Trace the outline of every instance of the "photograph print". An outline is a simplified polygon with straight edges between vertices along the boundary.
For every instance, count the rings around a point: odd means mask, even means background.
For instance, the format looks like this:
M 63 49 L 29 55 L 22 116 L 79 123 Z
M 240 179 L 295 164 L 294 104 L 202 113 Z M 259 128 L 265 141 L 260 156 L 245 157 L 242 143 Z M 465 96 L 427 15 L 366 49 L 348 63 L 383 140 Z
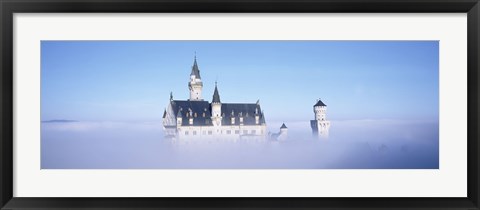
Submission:
M 41 46 L 41 169 L 439 169 L 439 41 L 325 41 L 315 40 L 293 41 L 137 41 L 43 40 Z

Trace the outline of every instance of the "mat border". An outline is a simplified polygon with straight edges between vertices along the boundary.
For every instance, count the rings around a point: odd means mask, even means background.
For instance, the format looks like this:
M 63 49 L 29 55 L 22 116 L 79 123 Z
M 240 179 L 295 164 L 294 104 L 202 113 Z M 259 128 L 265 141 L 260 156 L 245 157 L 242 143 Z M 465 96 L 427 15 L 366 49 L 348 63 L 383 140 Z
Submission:
M 385 0 L 381 1 L 375 0 L 257 0 L 139 0 L 87 0 L 83 1 L 75 0 L 0 0 L 1 21 L 0 30 L 0 44 L 1 52 L 0 61 L 1 71 L 0 86 L 1 110 L 0 114 L 2 126 L 0 132 L 0 203 L 1 209 L 64 209 L 69 208 L 92 209 L 252 209 L 270 209 L 274 208 L 291 209 L 369 209 L 373 208 L 390 209 L 479 209 L 479 154 L 480 148 L 478 142 L 479 133 L 478 124 L 479 114 L 478 110 L 479 80 L 479 15 L 480 11 L 479 0 Z M 467 193 L 467 198 L 39 198 L 17 198 L 13 197 L 13 98 L 13 13 L 204 13 L 218 13 L 360 13 L 467 13 L 468 47 L 468 104 Z

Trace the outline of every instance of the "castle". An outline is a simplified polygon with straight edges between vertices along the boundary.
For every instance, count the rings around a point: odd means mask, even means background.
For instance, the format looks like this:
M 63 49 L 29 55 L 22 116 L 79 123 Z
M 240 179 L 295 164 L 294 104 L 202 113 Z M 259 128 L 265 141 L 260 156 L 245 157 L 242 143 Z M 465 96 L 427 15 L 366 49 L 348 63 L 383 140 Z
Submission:
M 166 139 L 188 141 L 200 140 L 211 141 L 219 140 L 244 141 L 264 141 L 268 139 L 265 117 L 262 111 L 259 101 L 255 103 L 225 103 L 221 101 L 219 92 L 216 82 L 211 104 L 203 99 L 202 94 L 203 85 L 200 74 L 196 58 L 195 57 L 190 76 L 190 80 L 188 86 L 190 93 L 190 98 L 187 100 L 174 100 L 172 94 L 170 96 L 170 101 L 163 115 L 163 123 Z
M 196 56 L 195 56 L 188 84 L 190 95 L 189 100 L 174 100 L 171 92 L 170 95 L 170 100 L 163 114 L 163 123 L 165 138 L 174 141 L 180 141 L 184 143 L 192 142 L 197 140 L 210 142 L 219 140 L 224 141 L 230 141 L 263 142 L 267 140 L 283 141 L 288 139 L 288 129 L 284 123 L 280 128 L 280 132 L 272 134 L 267 132 L 267 128 L 264 114 L 261 108 L 259 101 L 255 103 L 225 103 L 221 101 L 216 81 L 214 91 L 211 103 L 203 99 L 202 94 L 203 84 L 197 62 Z M 328 131 L 330 126 L 330 122 L 326 120 L 326 105 L 319 99 L 314 106 L 315 120 L 311 120 L 311 125 L 314 136 L 321 137 L 328 137 Z

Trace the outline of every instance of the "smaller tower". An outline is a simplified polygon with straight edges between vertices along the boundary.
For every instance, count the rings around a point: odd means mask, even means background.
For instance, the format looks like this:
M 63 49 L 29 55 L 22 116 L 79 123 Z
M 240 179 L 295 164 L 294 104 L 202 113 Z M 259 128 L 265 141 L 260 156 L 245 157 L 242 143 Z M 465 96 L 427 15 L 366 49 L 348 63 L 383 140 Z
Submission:
M 277 136 L 277 140 L 282 141 L 286 140 L 288 136 L 288 129 L 284 123 L 283 123 L 281 127 L 280 128 L 280 132 L 278 138 Z
M 212 122 L 214 126 L 221 126 L 222 117 L 221 108 L 221 102 L 220 97 L 218 91 L 217 84 L 215 81 L 215 88 L 211 105 L 212 113 L 211 111 L 212 117 L 211 115 Z
M 202 91 L 203 85 L 200 75 L 200 71 L 197 64 L 196 55 L 194 59 L 194 65 L 193 63 L 192 70 L 190 76 L 190 80 L 188 84 L 188 85 L 190 92 L 190 100 L 193 101 L 203 101 L 202 95 Z
M 324 138 L 328 138 L 329 134 L 330 122 L 326 120 L 326 114 L 327 106 L 319 99 L 318 99 L 316 104 L 313 106 L 315 115 L 315 120 L 311 120 L 311 124 L 312 132 L 314 137 Z

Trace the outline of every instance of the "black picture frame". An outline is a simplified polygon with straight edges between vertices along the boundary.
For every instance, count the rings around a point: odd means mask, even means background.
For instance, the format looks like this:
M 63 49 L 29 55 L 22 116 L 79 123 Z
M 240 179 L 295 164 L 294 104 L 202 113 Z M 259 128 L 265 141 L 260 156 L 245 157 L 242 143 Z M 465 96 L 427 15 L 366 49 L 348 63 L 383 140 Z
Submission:
M 0 58 L 1 70 L 1 119 L 2 123 L 0 145 L 0 206 L 4 209 L 174 209 L 310 209 L 436 209 L 479 209 L 479 154 L 480 148 L 478 143 L 479 131 L 478 122 L 479 114 L 478 110 L 479 88 L 479 20 L 480 6 L 478 0 L 337 0 L 223 0 L 87 0 L 83 1 L 51 0 L 0 0 L 1 14 L 1 54 Z M 468 41 L 468 173 L 467 179 L 468 185 L 466 198 L 325 198 L 40 198 L 13 197 L 13 111 L 15 107 L 13 103 L 13 14 L 18 13 L 121 13 L 185 13 L 189 12 L 196 13 L 208 12 L 237 13 L 263 12 L 270 13 L 290 12 L 301 13 L 460 13 L 467 13 Z

